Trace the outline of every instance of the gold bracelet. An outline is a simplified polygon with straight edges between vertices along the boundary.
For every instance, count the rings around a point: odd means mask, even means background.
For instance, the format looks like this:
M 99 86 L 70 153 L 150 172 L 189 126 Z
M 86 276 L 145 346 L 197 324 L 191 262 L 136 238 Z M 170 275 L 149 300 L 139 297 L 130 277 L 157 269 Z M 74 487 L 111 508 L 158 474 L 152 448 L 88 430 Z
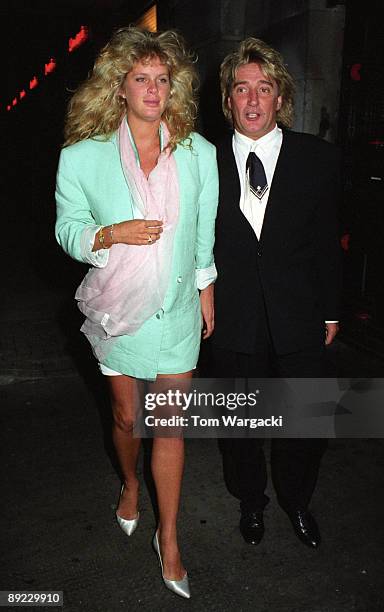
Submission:
M 105 242 L 104 229 L 102 226 L 99 231 L 99 242 L 101 246 L 101 248 L 106 249 Z
M 110 227 L 110 231 L 109 229 L 110 235 L 111 245 L 114 244 L 113 235 L 114 229 L 114 225 L 113 223 Z

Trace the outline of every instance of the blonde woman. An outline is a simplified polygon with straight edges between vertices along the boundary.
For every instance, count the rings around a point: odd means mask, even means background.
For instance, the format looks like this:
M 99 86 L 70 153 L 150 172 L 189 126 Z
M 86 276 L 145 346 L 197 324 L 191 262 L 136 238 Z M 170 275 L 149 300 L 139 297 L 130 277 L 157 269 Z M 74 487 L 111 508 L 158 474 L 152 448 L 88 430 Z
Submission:
M 214 147 L 192 130 L 196 113 L 195 91 L 196 77 L 193 59 L 178 34 L 172 31 L 152 33 L 131 27 L 120 29 L 100 52 L 91 75 L 77 90 L 70 101 L 65 129 L 66 141 L 61 154 L 57 177 L 57 212 L 56 237 L 63 249 L 75 259 L 90 264 L 91 268 L 75 295 L 86 318 L 82 330 L 90 341 L 102 373 L 108 377 L 113 415 L 113 438 L 120 464 L 123 480 L 116 516 L 119 524 L 127 535 L 132 535 L 139 523 L 139 484 L 135 471 L 141 441 L 132 434 L 143 381 L 160 381 L 165 377 L 190 379 L 198 358 L 201 335 L 208 338 L 213 330 L 213 283 L 217 275 L 212 254 L 218 193 L 217 170 Z M 152 468 L 159 508 L 159 521 L 153 542 L 160 561 L 165 586 L 180 596 L 190 597 L 188 577 L 180 556 L 176 527 L 184 458 L 183 438 L 156 438 L 153 443 Z

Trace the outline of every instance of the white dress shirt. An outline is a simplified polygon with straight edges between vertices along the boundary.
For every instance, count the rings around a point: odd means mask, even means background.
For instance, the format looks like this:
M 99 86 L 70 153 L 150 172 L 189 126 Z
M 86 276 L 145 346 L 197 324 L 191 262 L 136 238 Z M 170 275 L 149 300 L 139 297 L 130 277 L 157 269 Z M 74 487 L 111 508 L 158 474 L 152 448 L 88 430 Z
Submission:
M 235 130 L 232 143 L 239 176 L 241 189 L 240 208 L 250 224 L 258 239 L 260 238 L 265 212 L 268 201 L 269 193 L 277 161 L 280 151 L 283 137 L 282 130 L 276 125 L 274 129 L 260 138 L 256 140 L 251 139 Z M 250 152 L 255 152 L 263 164 L 269 188 L 260 200 L 250 191 L 246 171 L 246 162 Z

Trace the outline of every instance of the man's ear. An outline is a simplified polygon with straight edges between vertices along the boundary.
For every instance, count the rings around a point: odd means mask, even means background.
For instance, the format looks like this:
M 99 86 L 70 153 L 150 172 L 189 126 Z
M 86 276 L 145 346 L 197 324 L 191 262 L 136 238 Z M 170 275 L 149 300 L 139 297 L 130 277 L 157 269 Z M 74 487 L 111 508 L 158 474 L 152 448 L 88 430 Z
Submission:
M 231 98 L 229 95 L 227 99 L 228 108 L 231 110 L 232 110 L 231 99 Z
M 280 94 L 277 99 L 276 108 L 276 110 L 280 110 L 280 109 L 282 105 L 282 97 Z

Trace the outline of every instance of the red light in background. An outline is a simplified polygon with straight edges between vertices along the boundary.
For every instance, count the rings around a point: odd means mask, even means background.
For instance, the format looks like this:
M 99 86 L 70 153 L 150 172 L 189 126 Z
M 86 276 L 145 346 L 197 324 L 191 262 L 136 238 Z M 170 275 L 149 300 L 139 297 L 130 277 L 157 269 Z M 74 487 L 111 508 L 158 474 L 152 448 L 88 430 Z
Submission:
M 45 64 L 44 73 L 46 75 L 50 74 L 51 73 L 55 70 L 56 66 L 56 60 L 53 58 L 51 58 L 49 62 Z
M 360 71 L 362 66 L 362 64 L 358 63 L 351 65 L 350 74 L 352 80 L 356 81 L 360 81 L 361 79 Z
M 350 242 L 350 235 L 348 232 L 341 237 L 341 245 L 342 249 L 346 252 L 349 250 Z
M 68 45 L 68 50 L 69 54 L 71 52 L 83 44 L 88 38 L 88 30 L 87 26 L 81 26 L 80 30 L 79 31 L 75 36 L 74 38 L 69 38 Z
M 68 43 L 68 51 L 71 52 L 88 40 L 89 36 L 89 30 L 87 26 L 82 25 L 74 38 L 69 38 Z M 18 92 L 10 104 L 5 107 L 7 111 L 10 111 L 27 95 L 26 88 Z M 51 57 L 49 61 L 44 66 L 44 75 L 46 76 L 51 73 L 56 69 L 57 65 L 56 59 Z M 39 81 L 36 75 L 29 80 L 29 90 L 35 89 L 39 85 Z M 40 71 L 39 74 L 39 79 L 41 76 Z

